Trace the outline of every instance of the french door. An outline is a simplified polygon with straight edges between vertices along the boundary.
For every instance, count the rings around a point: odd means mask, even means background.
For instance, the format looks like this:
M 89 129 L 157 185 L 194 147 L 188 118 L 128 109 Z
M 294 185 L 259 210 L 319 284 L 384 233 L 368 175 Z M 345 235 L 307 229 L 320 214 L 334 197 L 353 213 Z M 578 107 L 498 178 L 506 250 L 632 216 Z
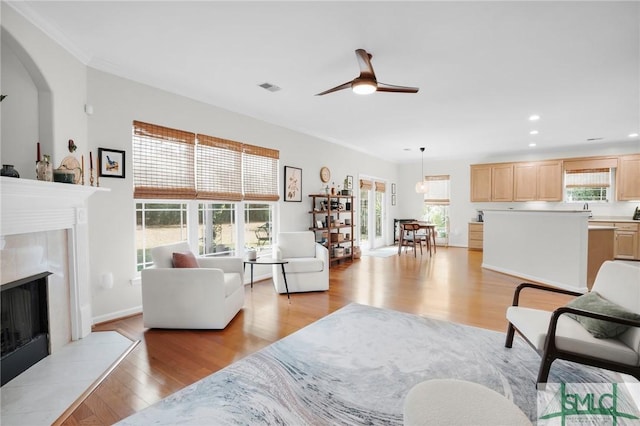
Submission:
M 360 247 L 364 250 L 380 247 L 384 245 L 384 220 L 386 216 L 384 185 L 374 181 L 364 180 L 365 185 L 361 185 L 359 196 L 360 205 L 359 228 L 359 241 Z

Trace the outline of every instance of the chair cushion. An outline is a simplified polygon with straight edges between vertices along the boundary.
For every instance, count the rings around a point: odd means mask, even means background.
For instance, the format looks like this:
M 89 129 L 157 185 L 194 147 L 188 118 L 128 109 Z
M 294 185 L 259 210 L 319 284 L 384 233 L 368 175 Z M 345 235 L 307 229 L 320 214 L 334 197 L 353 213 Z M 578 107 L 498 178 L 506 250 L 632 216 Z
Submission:
M 242 283 L 240 279 L 240 274 L 236 273 L 224 273 L 225 297 L 227 297 L 234 293 L 238 288 L 242 287 Z
M 278 245 L 283 259 L 298 258 L 304 258 L 315 257 L 315 233 L 311 231 L 305 231 L 301 232 L 284 232 L 279 234 Z
M 194 254 L 190 251 L 185 253 L 180 253 L 174 252 L 172 256 L 172 263 L 174 268 L 198 268 L 199 266 L 198 262 Z
M 289 263 L 285 264 L 285 269 L 286 273 L 296 273 L 315 272 L 319 272 L 323 271 L 324 267 L 324 263 L 322 259 L 312 258 L 290 258 L 286 259 Z
M 576 298 L 565 306 L 616 317 L 634 320 L 640 320 L 640 315 L 630 312 L 622 307 L 602 297 L 597 292 L 593 291 Z M 571 318 L 577 321 L 596 338 L 612 338 L 617 336 L 628 330 L 630 326 L 574 314 L 566 314 Z
M 607 339 L 597 339 L 576 321 L 563 314 L 558 321 L 556 332 L 556 347 L 561 350 L 581 354 L 591 354 L 599 357 L 634 366 L 640 365 L 638 353 L 621 341 L 615 338 Z M 543 351 L 545 341 L 552 312 L 516 306 L 512 306 L 507 309 L 507 318 L 518 330 L 539 352 Z

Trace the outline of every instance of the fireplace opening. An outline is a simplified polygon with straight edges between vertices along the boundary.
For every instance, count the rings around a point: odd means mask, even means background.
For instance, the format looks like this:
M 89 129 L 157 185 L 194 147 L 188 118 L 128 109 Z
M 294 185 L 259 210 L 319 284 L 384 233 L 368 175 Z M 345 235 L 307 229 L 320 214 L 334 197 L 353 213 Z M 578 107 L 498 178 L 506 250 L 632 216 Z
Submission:
M 47 298 L 47 278 L 50 272 L 45 272 L 2 285 L 0 295 L 1 299 L 0 316 L 1 352 L 0 367 L 1 385 L 5 384 L 45 357 L 49 355 L 48 305 Z

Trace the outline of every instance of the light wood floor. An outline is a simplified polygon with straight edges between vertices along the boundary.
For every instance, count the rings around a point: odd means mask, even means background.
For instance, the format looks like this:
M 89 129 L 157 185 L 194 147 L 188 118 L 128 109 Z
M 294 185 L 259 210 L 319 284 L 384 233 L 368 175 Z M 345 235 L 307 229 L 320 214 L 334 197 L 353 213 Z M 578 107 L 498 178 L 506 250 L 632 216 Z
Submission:
M 499 331 L 506 330 L 505 309 L 511 304 L 514 288 L 523 280 L 480 268 L 483 253 L 460 248 L 440 248 L 432 258 L 427 254 L 415 258 L 411 252 L 387 258 L 363 257 L 359 260 L 334 266 L 330 272 L 330 288 L 328 292 L 293 294 L 289 305 L 285 295 L 277 295 L 270 280 L 257 283 L 252 290 L 247 285 L 245 306 L 224 331 L 154 330 L 144 329 L 141 315 L 94 326 L 94 330 L 115 330 L 141 342 L 63 423 L 67 425 L 83 424 L 108 425 L 139 411 L 178 390 L 294 332 L 352 302 L 397 310 Z M 528 293 L 520 300 L 529 306 L 552 309 L 567 302 L 565 297 Z

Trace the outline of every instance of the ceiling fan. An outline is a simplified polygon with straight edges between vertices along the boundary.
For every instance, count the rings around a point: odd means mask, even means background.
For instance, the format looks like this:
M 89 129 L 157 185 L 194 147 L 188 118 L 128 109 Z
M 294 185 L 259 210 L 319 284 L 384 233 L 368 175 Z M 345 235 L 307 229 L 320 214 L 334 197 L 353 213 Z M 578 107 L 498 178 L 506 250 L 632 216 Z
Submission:
M 371 62 L 372 55 L 367 52 L 363 49 L 357 49 L 355 52 L 357 57 L 360 69 L 360 75 L 353 80 L 317 94 L 316 96 L 324 95 L 344 89 L 351 88 L 355 94 L 370 94 L 377 91 L 382 92 L 417 93 L 420 88 L 386 84 L 377 81 Z

